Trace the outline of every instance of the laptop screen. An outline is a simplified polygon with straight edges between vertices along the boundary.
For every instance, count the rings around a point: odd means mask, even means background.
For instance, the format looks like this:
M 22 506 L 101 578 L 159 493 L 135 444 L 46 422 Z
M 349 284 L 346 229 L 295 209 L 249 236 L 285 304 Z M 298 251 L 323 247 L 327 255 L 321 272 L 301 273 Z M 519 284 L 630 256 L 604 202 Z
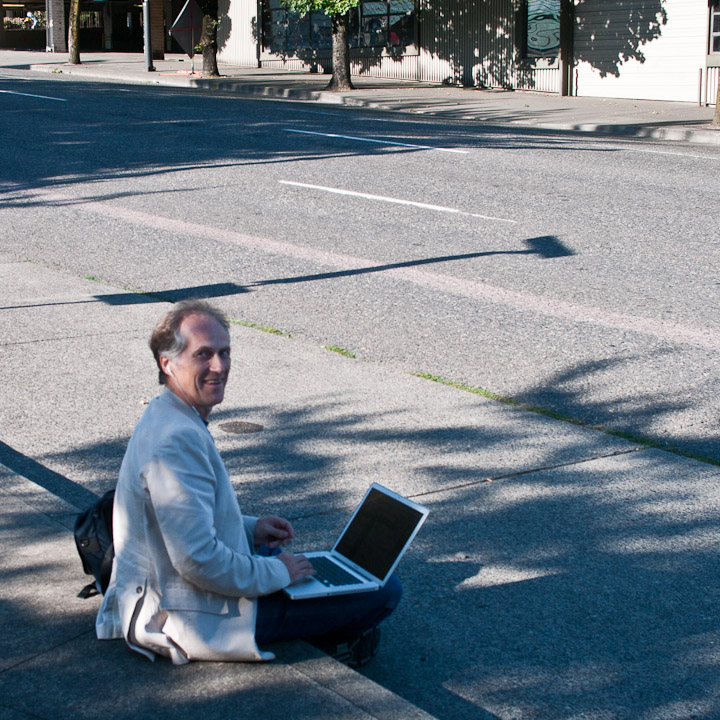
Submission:
M 417 509 L 407 502 L 379 490 L 373 485 L 333 549 L 374 576 L 383 580 L 392 569 L 397 559 L 411 539 L 427 513 Z

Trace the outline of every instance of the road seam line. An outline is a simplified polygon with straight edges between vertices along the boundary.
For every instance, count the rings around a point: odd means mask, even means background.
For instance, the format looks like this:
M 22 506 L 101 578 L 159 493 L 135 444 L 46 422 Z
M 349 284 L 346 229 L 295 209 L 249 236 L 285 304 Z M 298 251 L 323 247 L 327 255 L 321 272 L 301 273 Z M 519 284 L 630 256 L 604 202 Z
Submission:
M 552 465 L 543 466 L 539 466 L 523 470 L 516 471 L 486 478 L 481 480 L 474 480 L 447 487 L 425 491 L 425 492 L 408 495 L 409 498 L 417 498 L 440 494 L 445 492 L 468 488 L 493 482 L 522 476 L 524 475 L 564 468 L 604 459 L 627 455 L 652 449 L 648 447 L 636 447 L 625 450 L 612 451 L 613 452 Z

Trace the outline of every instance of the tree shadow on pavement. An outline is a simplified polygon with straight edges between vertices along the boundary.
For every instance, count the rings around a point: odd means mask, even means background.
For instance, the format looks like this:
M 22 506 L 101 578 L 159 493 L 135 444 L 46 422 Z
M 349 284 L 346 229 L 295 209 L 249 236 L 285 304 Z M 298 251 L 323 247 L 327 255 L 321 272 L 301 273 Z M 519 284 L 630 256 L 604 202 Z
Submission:
M 365 674 L 440 718 L 605 716 L 631 719 L 662 715 L 668 708 L 694 706 L 697 717 L 713 717 L 703 709 L 716 703 L 715 663 L 720 592 L 714 569 L 720 526 L 720 470 L 684 460 L 540 417 L 534 418 L 482 398 L 466 398 L 455 390 L 429 385 L 425 390 L 466 406 L 466 412 L 452 411 L 453 420 L 419 413 L 413 402 L 358 412 L 357 398 L 333 393 L 304 396 L 281 403 L 220 406 L 210 423 L 246 512 L 281 512 L 292 516 L 306 546 L 331 543 L 369 482 L 375 479 L 430 506 L 431 516 L 397 571 L 406 589 L 402 605 L 385 627 L 381 653 Z M 130 698 L 147 697 L 153 676 L 185 708 L 181 685 L 189 675 L 212 679 L 211 664 L 188 670 L 136 658 L 120 644 L 89 642 L 85 635 L 0 676 L 5 702 L 21 702 L 31 691 L 30 680 L 41 670 L 54 680 L 76 671 L 65 667 L 78 641 L 87 660 L 96 654 L 117 671 L 117 685 Z M 116 439 L 34 458 L 52 469 L 82 468 L 82 476 L 72 479 L 99 492 L 112 485 L 125 447 Z M 242 436 L 218 431 L 221 423 L 240 418 L 261 422 L 264 431 Z M 238 677 L 272 686 L 272 674 L 238 665 Z M 21 513 L 6 517 L 2 532 L 19 534 L 27 521 Z M 213 701 L 235 703 L 237 688 L 214 688 Z M 10 615 L 30 624 L 38 622 L 30 609 L 12 605 Z M 69 692 L 59 687 L 56 702 L 72 703 Z M 91 621 L 91 613 L 80 612 L 80 626 Z M 84 579 L 77 560 L 78 587 Z M 23 571 L 32 578 L 34 562 Z
M 209 102 L 196 102 L 181 90 L 163 88 L 162 94 L 178 100 L 182 105 L 159 103 L 158 90 L 146 91 L 130 85 L 133 90 L 133 100 L 103 119 L 89 118 L 81 103 L 71 102 L 66 112 L 45 125 L 32 143 L 11 149 L 5 158 L 2 191 L 7 192 L 99 182 L 105 179 L 152 177 L 176 173 L 187 173 L 190 178 L 193 172 L 268 163 L 300 163 L 339 158 L 422 152 L 422 149 L 356 143 L 354 149 L 344 140 L 298 139 L 285 131 L 288 123 L 307 129 L 325 129 L 327 122 L 303 116 L 292 117 L 294 105 L 281 117 L 268 112 L 266 103 L 230 97 L 204 98 Z M 532 149 L 561 148 L 566 144 L 585 148 L 585 143 L 567 133 L 518 128 L 480 128 L 474 123 L 443 131 L 442 143 L 444 147 L 464 146 Z M 437 134 L 427 124 L 407 118 L 402 121 L 405 127 L 382 133 L 401 141 L 419 144 L 438 144 Z M 77 94 L 109 103 L 124 86 L 84 82 L 79 84 L 63 83 L 63 90 L 75 102 Z M 25 121 L 34 114 L 43 115 L 45 110 L 24 107 L 20 111 Z M 248 109 L 241 123 L 234 111 L 240 101 Z M 133 189 L 116 197 L 156 192 Z M 4 115 L 8 122 L 14 122 L 16 112 L 8 108 Z M 44 82 L 51 88 L 53 81 L 33 80 L 35 86 Z M 167 192 L 182 192 L 176 188 Z
M 714 397 L 720 389 L 719 381 L 706 380 L 702 387 L 694 387 L 684 376 L 689 364 L 688 355 L 694 351 L 685 347 L 682 353 L 669 346 L 643 349 L 635 352 L 619 350 L 605 356 L 563 367 L 552 372 L 541 382 L 525 388 L 512 399 L 525 406 L 542 408 L 577 420 L 586 425 L 649 441 L 659 447 L 681 452 L 720 463 L 720 431 L 710 419 L 712 411 L 698 412 L 708 397 Z M 653 379 L 643 373 L 644 362 L 664 363 L 665 384 L 659 389 Z M 621 375 L 633 377 L 635 383 L 622 385 L 615 379 Z M 588 392 L 588 379 L 593 377 L 593 393 Z M 693 423 L 685 420 L 685 414 L 692 412 Z M 705 356 L 705 350 L 697 349 L 698 356 Z M 697 423 L 704 416 L 708 417 L 706 423 Z
M 475 718 L 472 705 L 501 717 L 610 717 L 631 720 L 640 717 L 714 717 L 718 700 L 716 676 L 720 584 L 714 571 L 720 527 L 720 472 L 707 466 L 669 462 L 658 450 L 632 454 L 511 478 L 421 498 L 433 508 L 427 527 L 400 570 L 407 596 L 391 626 L 388 652 L 365 673 L 441 717 Z

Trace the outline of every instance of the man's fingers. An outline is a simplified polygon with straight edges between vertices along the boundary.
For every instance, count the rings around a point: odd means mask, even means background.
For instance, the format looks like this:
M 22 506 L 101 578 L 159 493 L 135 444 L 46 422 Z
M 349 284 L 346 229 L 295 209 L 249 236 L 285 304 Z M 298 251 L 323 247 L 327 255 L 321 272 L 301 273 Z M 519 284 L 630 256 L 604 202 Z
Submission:
M 285 563 L 291 578 L 291 582 L 301 578 L 311 576 L 315 574 L 315 570 L 309 560 L 303 555 L 294 555 L 287 553 L 281 553 L 277 557 Z
M 272 521 L 273 531 L 276 537 L 280 539 L 294 538 L 294 531 L 290 522 L 282 518 L 276 517 L 272 517 Z
M 280 524 L 277 526 L 284 534 L 280 536 L 284 539 L 290 539 L 294 537 L 294 530 L 290 522 L 283 519 L 279 519 Z

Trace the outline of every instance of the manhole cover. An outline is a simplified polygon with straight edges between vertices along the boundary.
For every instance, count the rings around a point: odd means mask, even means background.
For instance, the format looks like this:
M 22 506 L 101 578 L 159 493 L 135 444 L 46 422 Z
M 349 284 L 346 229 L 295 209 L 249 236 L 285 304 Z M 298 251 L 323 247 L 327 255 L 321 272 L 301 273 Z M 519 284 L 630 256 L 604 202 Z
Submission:
M 219 424 L 219 428 L 227 433 L 236 434 L 245 434 L 259 432 L 264 429 L 262 425 L 254 423 L 242 421 L 233 421 Z

